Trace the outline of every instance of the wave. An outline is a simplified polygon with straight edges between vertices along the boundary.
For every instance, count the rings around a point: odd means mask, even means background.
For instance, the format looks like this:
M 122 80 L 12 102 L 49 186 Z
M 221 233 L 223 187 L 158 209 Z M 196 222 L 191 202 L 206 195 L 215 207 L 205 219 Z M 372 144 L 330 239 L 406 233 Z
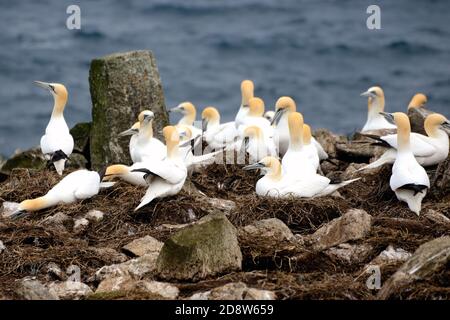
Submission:
M 403 40 L 398 40 L 390 43 L 385 46 L 385 49 L 398 53 L 403 54 L 435 54 L 440 52 L 440 50 L 431 46 L 419 43 L 413 43 Z

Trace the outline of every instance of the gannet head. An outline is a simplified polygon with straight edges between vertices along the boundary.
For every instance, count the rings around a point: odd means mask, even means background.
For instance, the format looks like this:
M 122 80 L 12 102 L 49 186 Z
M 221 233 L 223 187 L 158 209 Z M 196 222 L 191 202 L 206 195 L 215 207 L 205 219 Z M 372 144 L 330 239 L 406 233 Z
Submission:
M 140 123 L 139 126 L 140 127 L 143 125 L 150 123 L 154 118 L 154 114 L 152 111 L 148 110 L 145 110 L 141 112 L 138 117 L 139 123 Z
M 376 107 L 376 112 L 379 112 L 384 110 L 385 99 L 384 92 L 381 87 L 377 86 L 375 86 L 370 88 L 365 92 L 361 93 L 361 96 L 368 97 L 368 108 L 370 112 L 372 108 L 372 107 Z
M 62 175 L 64 170 L 66 161 L 68 160 L 68 156 L 61 150 L 57 150 L 59 151 L 54 152 L 50 160 L 51 164 L 52 162 L 56 170 L 59 175 Z
M 176 127 L 179 134 L 179 138 L 180 142 L 183 142 L 188 141 L 192 139 L 192 131 L 188 126 L 182 125 L 177 125 L 177 127 Z
M 273 118 L 272 123 L 273 124 L 277 125 L 281 119 L 284 114 L 288 114 L 296 111 L 296 106 L 295 102 L 291 97 L 283 96 L 278 99 L 275 106 L 275 110 L 276 110 Z
M 438 129 L 441 128 L 445 130 L 450 130 L 450 124 L 446 117 L 440 114 L 436 113 L 427 116 L 424 123 L 424 127 L 426 132 L 428 136 L 433 137 L 435 137 L 438 133 Z
M 209 106 L 211 107 L 206 107 L 202 112 L 202 131 L 206 131 L 209 124 L 220 124 L 220 115 L 218 111 L 215 107 Z
M 260 169 L 270 178 L 274 180 L 278 180 L 281 179 L 282 175 L 281 166 L 280 161 L 276 158 L 271 156 L 267 156 L 258 162 L 251 165 L 246 166 L 242 169 L 247 170 L 253 170 Z
M 290 138 L 290 146 L 294 148 L 301 148 L 303 144 L 303 132 L 304 120 L 302 114 L 298 112 L 293 112 L 288 115 L 288 122 Z
M 130 168 L 128 166 L 119 164 L 117 165 L 112 165 L 107 167 L 104 176 L 105 180 L 107 180 L 116 176 L 122 176 L 127 174 L 130 172 Z
M 135 123 L 134 123 L 132 127 L 131 128 L 124 131 L 118 134 L 119 137 L 125 136 L 138 134 L 139 132 L 140 127 L 140 123 L 139 121 Z
M 263 137 L 263 133 L 260 127 L 256 126 L 249 126 L 247 127 L 246 127 L 243 133 L 244 143 L 245 149 L 247 149 L 250 139 L 252 139 L 261 140 Z
M 309 145 L 311 143 L 312 135 L 311 127 L 307 124 L 304 124 L 303 127 L 303 144 L 305 145 Z
M 47 203 L 46 199 L 43 197 L 39 197 L 39 198 L 27 200 L 22 201 L 19 206 L 20 210 L 23 211 L 31 212 L 41 210 L 41 209 L 46 207 Z
M 244 107 L 248 107 L 249 105 L 249 99 L 254 97 L 254 83 L 250 80 L 243 80 L 241 83 L 241 93 L 242 99 L 241 106 Z
M 194 122 L 196 117 L 196 109 L 194 105 L 190 102 L 182 102 L 177 106 L 173 108 L 170 109 L 169 112 L 177 112 L 183 114 L 183 118 L 177 123 L 182 124 L 189 125 L 193 125 Z
M 419 93 L 418 93 L 414 95 L 410 102 L 408 106 L 408 109 L 415 108 L 421 108 L 425 106 L 427 102 L 427 98 L 425 94 Z
M 262 99 L 257 97 L 254 97 L 249 99 L 249 111 L 248 115 L 254 117 L 262 117 L 264 113 L 264 103 Z
M 265 111 L 264 118 L 265 118 L 270 122 L 272 122 L 275 114 L 275 111 L 270 110 L 266 112 Z
M 180 140 L 179 134 L 177 128 L 174 126 L 167 126 L 163 128 L 163 135 L 165 139 L 166 143 L 167 151 L 167 155 L 170 159 L 171 158 L 178 155 L 178 147 Z
M 40 87 L 49 90 L 53 96 L 55 101 L 55 110 L 60 113 L 62 113 L 67 102 L 68 98 L 68 92 L 66 88 L 63 84 L 57 83 L 48 83 L 40 81 L 34 81 L 35 84 Z

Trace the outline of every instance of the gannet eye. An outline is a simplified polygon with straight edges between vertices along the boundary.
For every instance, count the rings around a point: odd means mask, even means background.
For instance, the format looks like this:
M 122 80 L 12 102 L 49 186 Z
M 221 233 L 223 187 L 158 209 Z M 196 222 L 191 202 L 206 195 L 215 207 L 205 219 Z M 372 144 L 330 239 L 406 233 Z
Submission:
M 54 93 L 56 93 L 55 88 L 53 85 L 49 85 L 49 86 Z

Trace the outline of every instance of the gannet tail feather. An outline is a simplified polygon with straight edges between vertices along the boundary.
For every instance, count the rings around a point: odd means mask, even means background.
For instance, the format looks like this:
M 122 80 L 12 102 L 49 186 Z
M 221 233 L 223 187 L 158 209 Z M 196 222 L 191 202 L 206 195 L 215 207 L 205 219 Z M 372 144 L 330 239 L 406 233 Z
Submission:
M 381 166 L 387 163 L 391 164 L 395 162 L 396 156 L 396 150 L 394 149 L 389 149 L 378 159 L 375 161 L 357 170 L 358 171 L 366 170 L 369 169 L 373 169 Z

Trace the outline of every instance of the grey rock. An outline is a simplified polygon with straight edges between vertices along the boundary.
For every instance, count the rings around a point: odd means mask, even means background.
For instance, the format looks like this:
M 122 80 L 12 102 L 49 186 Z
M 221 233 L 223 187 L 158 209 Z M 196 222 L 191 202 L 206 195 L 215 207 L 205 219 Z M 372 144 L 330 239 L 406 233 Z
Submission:
M 145 237 L 133 240 L 133 241 L 123 247 L 123 250 L 132 254 L 135 256 L 142 256 L 146 254 L 152 253 L 158 255 L 162 248 L 163 243 L 154 238 L 150 236 L 145 236 Z
M 391 245 L 389 245 L 385 250 L 380 253 L 377 257 L 370 262 L 368 266 L 374 265 L 381 266 L 379 267 L 389 264 L 403 262 L 410 258 L 413 255 L 409 252 L 408 252 L 401 248 L 395 248 Z
M 20 168 L 32 169 L 41 170 L 46 168 L 47 162 L 39 148 L 34 148 L 29 150 L 23 151 L 18 151 L 9 159 L 3 164 L 2 169 L 2 173 L 10 173 L 13 169 Z
M 345 264 L 351 265 L 352 264 L 356 264 L 360 263 L 364 261 L 369 257 L 372 252 L 373 248 L 371 245 L 365 244 L 356 245 L 354 244 L 342 243 L 335 247 L 327 249 L 324 253 L 331 258 L 339 261 Z
M 89 220 L 88 220 L 85 218 L 79 218 L 75 220 L 74 223 L 73 231 L 76 233 L 80 233 L 87 229 L 87 228 L 89 225 Z
M 65 281 L 63 282 L 53 282 L 48 285 L 49 292 L 55 295 L 62 300 L 78 300 L 88 295 L 93 293 L 92 289 L 87 285 L 81 282 L 71 281 Z
M 101 211 L 97 210 L 92 210 L 88 212 L 85 217 L 88 221 L 95 223 L 97 223 L 103 220 L 105 214 Z
M 210 214 L 197 222 L 179 231 L 166 241 L 158 257 L 156 274 L 160 277 L 164 279 L 191 280 L 195 281 L 206 277 L 233 271 L 240 270 L 242 266 L 242 254 L 238 242 L 236 229 L 228 220 L 224 214 Z
M 101 267 L 95 274 L 95 281 L 101 281 L 107 278 L 125 276 L 129 276 L 138 279 L 147 274 L 155 270 L 156 266 L 156 261 L 159 255 L 152 253 L 118 264 Z
M 109 263 L 113 263 L 117 264 L 125 262 L 128 260 L 127 256 L 111 248 L 95 247 L 88 247 L 88 250 L 92 251 L 95 254 L 101 259 L 104 261 L 108 261 Z
M 275 300 L 277 295 L 273 292 L 268 290 L 262 290 L 254 288 L 249 288 L 245 283 L 239 282 L 234 283 L 229 283 L 223 286 L 215 288 L 209 291 L 197 293 L 188 298 L 191 300 Z
M 92 120 L 90 147 L 91 161 L 93 169 L 98 169 L 107 163 L 130 163 L 131 159 L 128 150 L 128 139 L 121 139 L 117 134 L 131 127 L 137 120 L 138 113 L 146 108 L 155 112 L 154 129 L 155 135 L 162 137 L 159 133 L 169 122 L 167 112 L 165 108 L 164 97 L 159 73 L 153 53 L 149 51 L 133 51 L 124 53 L 118 53 L 95 59 L 91 63 L 89 78 L 92 103 Z
M 450 191 L 450 155 L 445 161 L 439 164 L 436 170 L 434 175 L 431 179 L 431 186 L 430 190 L 430 194 L 438 198 L 447 195 Z
M 43 225 L 52 227 L 61 231 L 67 231 L 67 228 L 71 225 L 73 225 L 73 219 L 67 215 L 61 212 L 60 212 L 48 217 L 41 221 L 42 226 Z
M 424 108 L 409 108 L 407 113 L 410 120 L 411 126 L 411 130 L 418 133 L 423 134 L 425 135 L 426 133 L 424 129 L 424 122 L 427 116 L 434 113 L 433 111 L 428 110 Z
M 59 280 L 65 280 L 66 276 L 65 274 L 57 264 L 53 262 L 52 262 L 48 264 L 46 268 L 48 274 L 52 276 L 52 277 L 56 277 Z
M 5 203 L 4 201 L 0 210 L 0 215 L 4 218 L 8 218 L 19 209 L 20 204 L 15 202 L 13 202 L 5 201 Z
M 339 136 L 332 133 L 329 130 L 325 129 L 317 129 L 319 130 L 315 130 L 313 135 L 315 138 L 321 145 L 325 151 L 330 157 L 335 158 L 336 156 L 336 147 L 337 143 L 343 143 L 347 142 L 347 138 L 344 136 Z
M 47 287 L 34 277 L 26 277 L 15 281 L 17 281 L 17 286 L 15 292 L 21 299 L 28 300 L 59 300 L 58 296 L 54 293 L 50 291 Z
M 269 238 L 275 241 L 291 241 L 295 238 L 294 235 L 288 227 L 280 220 L 276 218 L 270 218 L 268 219 L 260 220 L 239 229 L 239 237 L 252 238 L 257 242 L 257 241 Z
M 89 157 L 89 149 L 91 129 L 92 124 L 90 122 L 86 122 L 84 123 L 80 123 L 76 124 L 70 131 L 70 135 L 71 134 L 74 140 L 74 150 L 76 150 L 82 154 L 87 158 Z
M 448 227 L 450 227 L 450 219 L 441 213 L 436 211 L 432 209 L 428 209 L 424 215 L 426 218 L 435 223 Z

